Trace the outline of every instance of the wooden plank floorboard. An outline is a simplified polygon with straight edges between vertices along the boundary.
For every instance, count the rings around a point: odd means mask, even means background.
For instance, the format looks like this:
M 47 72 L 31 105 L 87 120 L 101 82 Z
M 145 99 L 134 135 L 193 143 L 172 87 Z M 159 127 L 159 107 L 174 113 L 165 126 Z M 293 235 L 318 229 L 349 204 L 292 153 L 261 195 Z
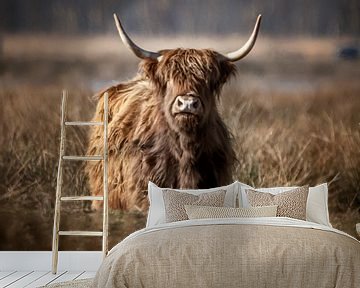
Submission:
M 0 280 L 1 280 L 6 277 L 13 273 L 17 272 L 15 271 L 0 271 Z
M 14 283 L 21 279 L 22 278 L 29 274 L 31 274 L 31 271 L 18 271 L 14 273 L 12 273 L 4 278 L 0 280 L 0 287 L 4 288 L 9 286 L 9 285 Z
M 102 261 L 102 251 L 59 251 L 59 273 L 54 275 L 50 272 L 52 261 L 52 255 L 51 251 L 0 251 L 0 288 L 24 288 L 22 287 L 33 288 L 49 284 L 70 281 L 77 279 L 84 279 L 93 278 Z
M 50 272 L 45 275 L 37 280 L 31 283 L 30 285 L 26 286 L 26 288 L 36 288 L 40 286 L 44 286 L 50 283 L 65 273 L 67 272 L 65 271 L 61 272 L 56 273 L 58 274 L 53 274 Z
M 0 251 L 0 271 L 47 271 L 51 269 L 52 265 L 52 255 L 51 251 Z M 102 251 L 59 251 L 59 256 L 58 271 L 97 271 L 102 261 Z
M 39 279 L 46 274 L 50 272 L 47 271 L 32 271 L 32 272 L 10 285 L 5 288 L 13 288 L 26 287 L 35 281 Z
M 85 279 L 94 278 L 97 272 L 93 271 L 61 271 L 53 275 L 51 271 L 0 271 L 0 288 L 21 288 L 25 287 L 28 288 L 33 288 L 61 282 L 65 282 L 75 280 L 81 280 Z
M 75 279 L 85 272 L 86 271 L 67 271 L 67 272 L 63 274 L 59 277 L 53 280 L 50 284 L 62 282 L 71 281 Z
M 80 276 L 76 278 L 76 280 L 83 279 L 94 278 L 96 274 L 96 271 L 85 271 L 85 272 L 80 275 Z

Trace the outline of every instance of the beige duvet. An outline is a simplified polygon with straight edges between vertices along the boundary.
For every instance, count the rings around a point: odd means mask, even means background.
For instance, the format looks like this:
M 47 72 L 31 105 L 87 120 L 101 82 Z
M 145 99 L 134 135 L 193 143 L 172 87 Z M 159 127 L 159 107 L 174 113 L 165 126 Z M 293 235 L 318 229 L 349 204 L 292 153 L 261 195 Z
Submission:
M 341 234 L 332 229 L 302 221 L 276 217 L 271 219 L 243 220 L 239 219 L 209 220 L 190 220 L 136 232 L 113 248 L 102 264 L 94 280 L 93 287 L 223 287 L 325 287 L 360 287 L 360 244 L 357 240 Z

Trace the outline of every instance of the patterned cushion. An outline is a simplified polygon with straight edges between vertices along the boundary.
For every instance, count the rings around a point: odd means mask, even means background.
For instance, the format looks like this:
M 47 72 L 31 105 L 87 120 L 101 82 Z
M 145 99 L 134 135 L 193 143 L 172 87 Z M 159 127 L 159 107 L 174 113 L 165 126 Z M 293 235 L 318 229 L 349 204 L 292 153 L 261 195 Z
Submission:
M 237 217 L 239 218 L 262 217 L 275 217 L 277 213 L 277 205 L 271 206 L 256 207 L 244 208 L 218 207 L 203 206 L 185 205 L 185 209 L 189 219 L 193 219 L 216 218 L 233 218 Z
M 277 216 L 284 217 L 288 217 L 302 220 L 306 220 L 306 207 L 309 188 L 308 186 L 304 186 L 285 192 L 276 195 L 269 193 L 258 192 L 250 189 L 245 190 L 250 206 L 261 206 L 278 205 Z
M 149 208 L 147 220 L 146 227 L 153 227 L 160 224 L 166 223 L 165 212 L 165 206 L 163 198 L 163 191 L 170 189 L 180 192 L 187 193 L 195 195 L 199 195 L 205 193 L 213 192 L 225 189 L 226 193 L 223 207 L 236 207 L 237 197 L 240 192 L 240 187 L 237 182 L 235 182 L 226 186 L 216 187 L 205 189 L 174 189 L 170 187 L 166 188 L 162 188 L 149 181 L 148 186 L 148 196 L 150 205 Z
M 196 195 L 191 194 L 168 189 L 163 190 L 163 196 L 165 207 L 165 214 L 166 222 L 172 222 L 184 220 L 188 220 L 184 205 L 194 205 L 217 206 L 224 206 L 224 202 L 226 191 L 222 190 Z

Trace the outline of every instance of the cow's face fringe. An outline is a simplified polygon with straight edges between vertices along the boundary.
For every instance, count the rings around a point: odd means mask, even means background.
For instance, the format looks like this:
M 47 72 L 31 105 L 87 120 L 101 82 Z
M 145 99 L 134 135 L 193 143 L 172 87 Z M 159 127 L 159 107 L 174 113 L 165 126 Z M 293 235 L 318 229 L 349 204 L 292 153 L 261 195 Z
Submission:
M 206 49 L 201 50 L 191 49 L 177 49 L 175 50 L 167 50 L 161 51 L 162 56 L 160 61 L 149 59 L 143 60 L 141 64 L 141 72 L 155 87 L 162 104 L 162 108 L 168 123 L 171 128 L 176 131 L 188 134 L 193 134 L 200 129 L 208 122 L 210 112 L 216 111 L 216 101 L 220 93 L 222 87 L 229 77 L 235 73 L 235 66 L 215 51 Z M 195 115 L 187 113 L 182 113 L 175 115 L 172 111 L 173 106 L 178 96 L 192 94 L 200 100 L 201 112 Z

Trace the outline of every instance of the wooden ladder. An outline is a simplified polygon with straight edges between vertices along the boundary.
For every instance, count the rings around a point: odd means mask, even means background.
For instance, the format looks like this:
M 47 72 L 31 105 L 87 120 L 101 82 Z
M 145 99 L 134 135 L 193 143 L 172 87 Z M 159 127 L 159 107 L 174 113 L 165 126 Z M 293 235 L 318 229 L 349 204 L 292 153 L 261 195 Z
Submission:
M 104 117 L 103 122 L 70 122 L 66 121 L 66 116 L 68 92 L 65 89 L 62 93 L 61 118 L 61 127 L 60 150 L 59 157 L 57 178 L 56 197 L 54 217 L 52 252 L 52 273 L 57 274 L 59 240 L 59 236 L 95 236 L 102 237 L 102 249 L 103 257 L 105 257 L 108 251 L 108 146 L 107 142 L 108 138 L 108 93 L 104 93 Z M 63 181 L 63 161 L 103 161 L 103 196 L 73 196 L 65 197 L 61 196 L 62 185 Z M 87 200 L 96 200 L 103 201 L 103 227 L 102 231 L 59 231 L 61 203 L 63 201 L 84 201 Z M 66 126 L 104 126 L 104 143 L 103 155 L 85 156 L 64 156 L 65 150 Z

